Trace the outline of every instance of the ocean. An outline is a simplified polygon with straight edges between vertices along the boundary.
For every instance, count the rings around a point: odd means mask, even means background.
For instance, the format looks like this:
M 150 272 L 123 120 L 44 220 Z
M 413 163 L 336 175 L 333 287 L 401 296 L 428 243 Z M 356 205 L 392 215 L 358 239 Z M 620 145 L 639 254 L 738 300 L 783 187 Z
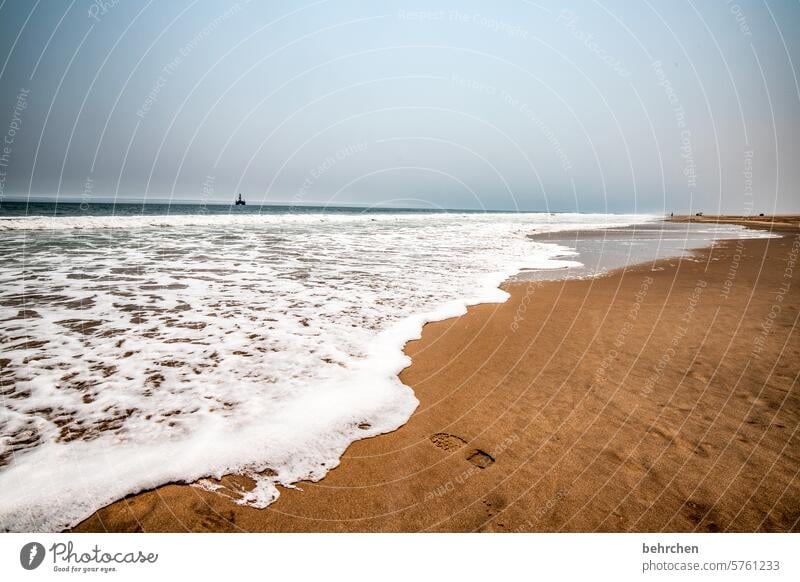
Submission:
M 447 212 L 374 209 L 150 205 L 4 204 L 0 208 L 0 322 L 3 409 L 0 427 L 0 528 L 10 531 L 57 531 L 75 524 L 99 508 L 126 495 L 170 482 L 195 482 L 213 490 L 210 478 L 238 472 L 254 479 L 256 488 L 242 491 L 236 502 L 264 508 L 279 496 L 276 486 L 323 478 L 353 441 L 391 431 L 405 423 L 418 404 L 412 391 L 397 376 L 410 362 L 401 349 L 429 322 L 464 314 L 468 305 L 506 300 L 499 283 L 522 272 L 581 269 L 574 247 L 533 238 L 529 235 L 653 223 L 658 216 L 542 213 Z

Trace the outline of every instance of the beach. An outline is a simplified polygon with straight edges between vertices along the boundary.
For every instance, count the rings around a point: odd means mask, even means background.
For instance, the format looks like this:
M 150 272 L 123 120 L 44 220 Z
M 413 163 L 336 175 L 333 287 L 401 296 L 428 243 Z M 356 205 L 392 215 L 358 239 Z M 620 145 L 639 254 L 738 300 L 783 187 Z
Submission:
M 751 226 L 773 229 L 781 238 L 729 240 L 679 256 L 612 270 L 598 277 L 541 281 L 517 277 L 502 284 L 509 300 L 472 306 L 465 315 L 425 325 L 421 339 L 407 343 L 405 351 L 413 362 L 399 376 L 421 403 L 405 424 L 393 432 L 354 442 L 324 479 L 280 488 L 280 498 L 263 510 L 235 503 L 253 483 L 246 477 L 231 475 L 214 484 L 215 491 L 185 484 L 169 484 L 113 502 L 76 526 L 73 531 L 157 531 L 378 532 L 699 531 L 800 531 L 800 398 L 798 391 L 800 340 L 798 333 L 800 231 L 795 217 Z

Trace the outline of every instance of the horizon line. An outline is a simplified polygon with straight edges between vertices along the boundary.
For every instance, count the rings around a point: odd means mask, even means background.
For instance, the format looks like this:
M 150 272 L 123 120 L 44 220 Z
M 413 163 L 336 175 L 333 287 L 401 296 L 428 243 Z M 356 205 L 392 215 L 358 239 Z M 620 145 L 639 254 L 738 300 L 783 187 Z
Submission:
M 342 208 L 388 210 L 397 210 L 439 212 L 500 212 L 578 214 L 669 214 L 663 211 L 650 211 L 632 210 L 628 211 L 594 210 L 579 211 L 575 210 L 532 209 L 464 208 L 397 206 L 387 206 L 355 202 L 331 204 L 320 202 L 305 202 L 299 203 L 276 201 L 248 204 L 251 208 L 255 207 L 304 208 Z M 83 201 L 79 198 L 68 197 L 60 198 L 49 197 L 39 198 L 15 196 L 11 195 L 0 200 L 0 208 L 5 202 L 28 204 L 84 204 L 88 205 L 111 204 L 158 205 L 183 206 L 219 206 L 224 207 L 235 206 L 235 200 L 232 202 L 192 200 L 148 199 L 120 199 L 94 200 L 90 202 Z

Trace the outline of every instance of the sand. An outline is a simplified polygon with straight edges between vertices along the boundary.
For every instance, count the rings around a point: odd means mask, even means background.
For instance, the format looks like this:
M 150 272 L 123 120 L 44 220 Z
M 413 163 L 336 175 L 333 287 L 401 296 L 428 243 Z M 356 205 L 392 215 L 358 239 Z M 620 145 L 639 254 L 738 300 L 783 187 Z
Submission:
M 282 489 L 280 500 L 262 510 L 237 505 L 222 495 L 177 483 L 125 498 L 99 511 L 77 526 L 75 531 L 495 531 L 746 531 L 800 531 L 800 390 L 800 338 L 797 327 L 800 301 L 800 233 L 795 216 L 757 225 L 781 230 L 782 238 L 724 242 L 686 257 L 635 266 L 594 279 L 505 284 L 512 297 L 504 304 L 475 306 L 467 315 L 426 326 L 421 339 L 406 345 L 413 364 L 400 375 L 422 402 L 408 423 L 393 433 L 353 443 L 335 470 L 319 483 L 298 483 L 302 490 Z M 245 478 L 227 477 L 227 487 L 248 486 Z
M 763 216 L 743 215 L 721 215 L 711 216 L 684 215 L 671 218 L 671 222 L 712 223 L 725 223 L 738 224 L 755 228 L 759 228 L 775 230 L 789 230 L 800 229 L 800 215 L 767 215 Z

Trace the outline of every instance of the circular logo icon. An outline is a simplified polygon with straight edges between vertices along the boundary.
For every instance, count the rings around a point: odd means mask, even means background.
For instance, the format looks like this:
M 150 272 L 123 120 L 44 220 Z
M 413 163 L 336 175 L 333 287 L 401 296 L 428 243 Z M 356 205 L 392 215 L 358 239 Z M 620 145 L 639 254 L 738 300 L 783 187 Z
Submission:
M 23 546 L 20 552 L 20 562 L 23 568 L 27 570 L 33 570 L 40 566 L 45 557 L 45 549 L 43 545 L 37 542 L 30 542 Z

